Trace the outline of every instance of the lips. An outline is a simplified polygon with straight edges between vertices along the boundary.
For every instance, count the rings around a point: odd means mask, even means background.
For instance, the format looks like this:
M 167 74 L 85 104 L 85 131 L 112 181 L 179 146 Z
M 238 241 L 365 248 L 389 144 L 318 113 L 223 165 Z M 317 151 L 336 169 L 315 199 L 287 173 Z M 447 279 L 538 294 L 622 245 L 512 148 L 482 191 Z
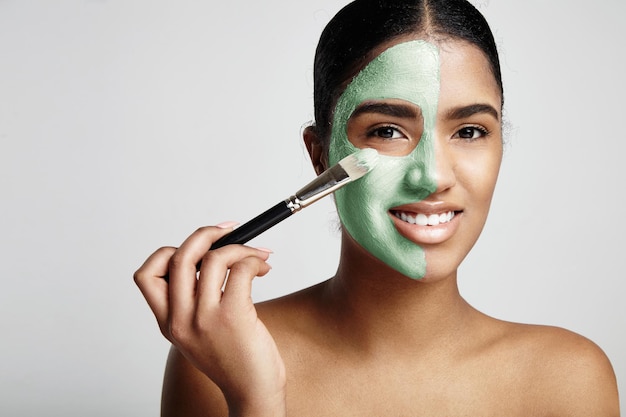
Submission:
M 436 226 L 450 222 L 455 216 L 455 211 L 450 210 L 445 212 L 429 214 L 403 211 L 390 211 L 393 215 L 404 222 L 411 224 L 422 226 Z
M 394 208 L 388 211 L 390 216 L 394 221 L 395 228 L 402 236 L 415 243 L 421 245 L 430 245 L 442 243 L 453 237 L 460 226 L 460 222 L 463 212 L 458 206 L 442 203 L 423 203 Z

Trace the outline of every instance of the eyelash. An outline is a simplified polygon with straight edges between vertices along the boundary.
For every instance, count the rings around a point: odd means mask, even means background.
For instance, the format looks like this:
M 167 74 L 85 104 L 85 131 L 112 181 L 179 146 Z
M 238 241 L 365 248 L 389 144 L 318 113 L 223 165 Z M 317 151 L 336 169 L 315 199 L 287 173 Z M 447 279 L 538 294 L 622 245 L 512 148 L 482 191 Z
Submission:
M 454 137 L 468 141 L 473 141 L 488 136 L 490 133 L 490 131 L 481 126 L 475 125 L 470 126 L 466 126 L 460 129 L 455 133 Z M 370 130 L 367 134 L 368 137 L 374 137 L 379 138 L 383 140 L 387 140 L 398 139 L 393 137 L 385 137 L 380 135 L 381 131 L 386 130 L 392 130 L 403 137 L 405 136 L 403 132 L 397 126 L 391 125 L 385 125 L 383 126 L 379 126 Z M 461 137 L 461 132 L 468 133 L 467 130 L 472 130 L 472 137 Z M 473 136 L 478 132 L 478 138 Z
M 384 130 L 392 130 L 396 133 L 400 134 L 403 137 L 405 137 L 404 133 L 396 126 L 392 125 L 382 125 L 384 126 L 379 126 L 370 130 L 367 134 L 368 137 L 374 137 L 379 138 L 383 140 L 387 140 L 398 139 L 394 137 L 385 137 L 380 135 L 380 132 Z
M 490 133 L 488 130 L 481 126 L 465 126 L 457 131 L 454 137 L 468 141 L 471 141 L 479 139 L 489 135 Z M 464 138 L 460 136 L 461 132 L 464 131 L 470 130 L 470 128 L 473 132 L 472 137 L 468 138 Z M 474 137 L 474 134 L 478 131 L 479 135 L 478 137 Z

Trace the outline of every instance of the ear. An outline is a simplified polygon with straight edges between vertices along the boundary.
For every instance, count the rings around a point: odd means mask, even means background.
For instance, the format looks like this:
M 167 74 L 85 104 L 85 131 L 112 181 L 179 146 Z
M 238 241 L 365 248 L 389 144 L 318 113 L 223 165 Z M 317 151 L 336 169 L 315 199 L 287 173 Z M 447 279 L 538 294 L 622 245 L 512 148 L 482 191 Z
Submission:
M 304 129 L 303 138 L 314 168 L 317 175 L 319 175 L 327 169 L 328 167 L 327 153 L 322 141 L 317 134 L 313 126 L 308 126 Z

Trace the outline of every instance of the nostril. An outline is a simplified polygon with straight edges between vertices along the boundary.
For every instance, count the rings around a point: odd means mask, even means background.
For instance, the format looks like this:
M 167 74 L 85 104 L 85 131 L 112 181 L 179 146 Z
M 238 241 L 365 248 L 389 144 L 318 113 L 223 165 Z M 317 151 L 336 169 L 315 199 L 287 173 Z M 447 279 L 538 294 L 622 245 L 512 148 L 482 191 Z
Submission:
M 422 173 L 420 169 L 413 169 L 406 173 L 406 180 L 409 184 L 414 186 L 416 185 L 420 185 L 420 183 L 423 177 Z
M 413 168 L 409 170 L 405 173 L 405 183 L 410 189 L 414 191 L 418 191 L 418 190 L 427 195 L 433 193 L 437 190 L 437 183 L 436 176 L 429 172 L 423 167 L 419 166 Z

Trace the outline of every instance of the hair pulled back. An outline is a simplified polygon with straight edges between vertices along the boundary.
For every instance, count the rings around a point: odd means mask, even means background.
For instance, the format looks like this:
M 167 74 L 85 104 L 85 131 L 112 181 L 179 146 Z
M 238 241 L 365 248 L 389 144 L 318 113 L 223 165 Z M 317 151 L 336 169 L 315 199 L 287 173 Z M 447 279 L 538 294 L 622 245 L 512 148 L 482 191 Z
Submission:
M 364 66 L 372 50 L 383 43 L 408 34 L 420 34 L 436 41 L 450 39 L 462 40 L 477 46 L 486 56 L 501 93 L 503 89 L 498 54 L 493 35 L 483 15 L 471 4 L 465 0 L 356 0 L 341 9 L 327 25 L 321 35 L 316 51 L 314 63 L 314 95 L 315 123 L 314 128 L 318 138 L 327 150 L 334 106 L 348 79 Z

